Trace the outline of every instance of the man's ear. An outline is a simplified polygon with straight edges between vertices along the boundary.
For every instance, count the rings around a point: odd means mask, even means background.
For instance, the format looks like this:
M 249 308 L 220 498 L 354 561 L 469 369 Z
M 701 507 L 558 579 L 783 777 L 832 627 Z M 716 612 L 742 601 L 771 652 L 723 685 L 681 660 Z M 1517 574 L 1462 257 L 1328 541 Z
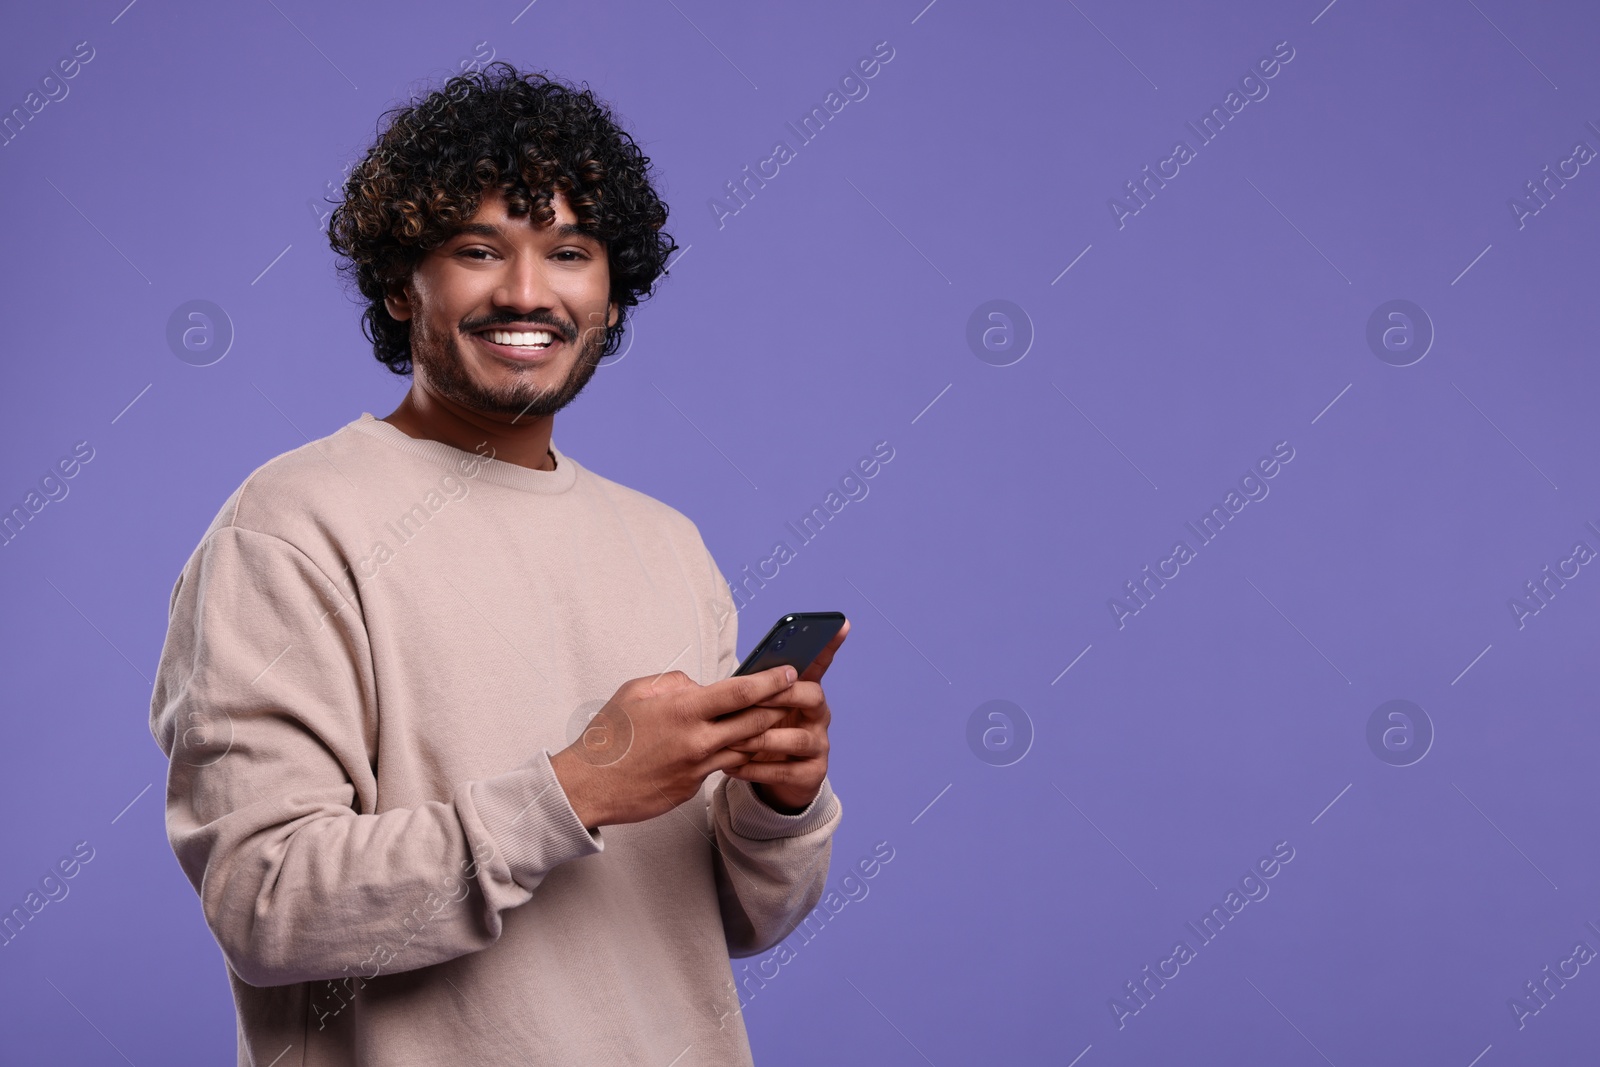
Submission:
M 397 321 L 408 321 L 412 316 L 412 309 L 409 295 L 405 288 L 392 290 L 385 297 L 385 306 L 391 318 Z
M 608 307 L 607 330 L 615 326 L 618 318 L 619 306 L 616 302 L 609 302 Z

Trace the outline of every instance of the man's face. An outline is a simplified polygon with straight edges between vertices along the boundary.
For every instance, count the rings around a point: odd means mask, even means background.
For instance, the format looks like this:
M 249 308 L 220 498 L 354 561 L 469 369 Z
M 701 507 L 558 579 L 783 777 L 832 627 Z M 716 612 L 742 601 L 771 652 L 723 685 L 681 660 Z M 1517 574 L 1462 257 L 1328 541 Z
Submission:
M 480 414 L 521 422 L 554 414 L 575 398 L 597 369 L 607 327 L 615 323 L 616 307 L 609 303 L 609 267 L 603 243 L 576 230 L 576 217 L 561 194 L 554 197 L 555 217 L 549 225 L 537 228 L 528 217 L 509 217 L 502 193 L 494 190 L 484 193 L 478 209 L 462 229 L 420 260 L 404 293 L 387 299 L 388 312 L 397 320 L 411 322 L 410 345 L 416 384 L 435 396 Z

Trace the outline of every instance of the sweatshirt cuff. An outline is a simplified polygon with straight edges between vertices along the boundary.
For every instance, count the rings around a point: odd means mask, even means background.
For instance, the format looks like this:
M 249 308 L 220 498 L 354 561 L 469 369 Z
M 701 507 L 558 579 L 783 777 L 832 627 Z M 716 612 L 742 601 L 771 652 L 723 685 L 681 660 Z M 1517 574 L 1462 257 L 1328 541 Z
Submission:
M 837 806 L 837 800 L 826 777 L 812 802 L 800 812 L 790 815 L 776 811 L 755 794 L 753 784 L 743 779 L 725 777 L 724 784 L 731 829 L 741 837 L 758 840 L 767 840 L 799 836 L 813 831 L 831 819 Z
M 551 765 L 549 751 L 543 748 L 540 753 L 512 771 L 476 782 L 472 787 L 478 815 L 501 856 L 506 860 L 514 880 L 528 888 L 535 887 L 551 869 L 564 862 L 603 851 L 604 844 L 598 828 L 592 834 L 577 816 Z

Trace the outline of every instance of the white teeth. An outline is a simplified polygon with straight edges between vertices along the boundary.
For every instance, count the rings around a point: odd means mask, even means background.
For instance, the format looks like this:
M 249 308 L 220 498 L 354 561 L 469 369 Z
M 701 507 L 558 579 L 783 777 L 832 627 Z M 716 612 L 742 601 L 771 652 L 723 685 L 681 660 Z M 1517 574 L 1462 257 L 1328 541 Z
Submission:
M 485 336 L 493 343 L 518 347 L 548 347 L 554 340 L 553 334 L 547 331 L 495 331 L 486 331 Z

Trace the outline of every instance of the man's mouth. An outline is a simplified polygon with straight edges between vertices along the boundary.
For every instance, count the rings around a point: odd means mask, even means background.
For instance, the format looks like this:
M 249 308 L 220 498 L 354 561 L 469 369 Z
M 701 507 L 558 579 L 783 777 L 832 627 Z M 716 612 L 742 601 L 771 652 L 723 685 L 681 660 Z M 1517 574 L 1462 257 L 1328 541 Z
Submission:
M 556 342 L 557 336 L 553 331 L 542 329 L 489 329 L 480 331 L 477 335 L 496 345 L 535 351 L 548 349 Z

